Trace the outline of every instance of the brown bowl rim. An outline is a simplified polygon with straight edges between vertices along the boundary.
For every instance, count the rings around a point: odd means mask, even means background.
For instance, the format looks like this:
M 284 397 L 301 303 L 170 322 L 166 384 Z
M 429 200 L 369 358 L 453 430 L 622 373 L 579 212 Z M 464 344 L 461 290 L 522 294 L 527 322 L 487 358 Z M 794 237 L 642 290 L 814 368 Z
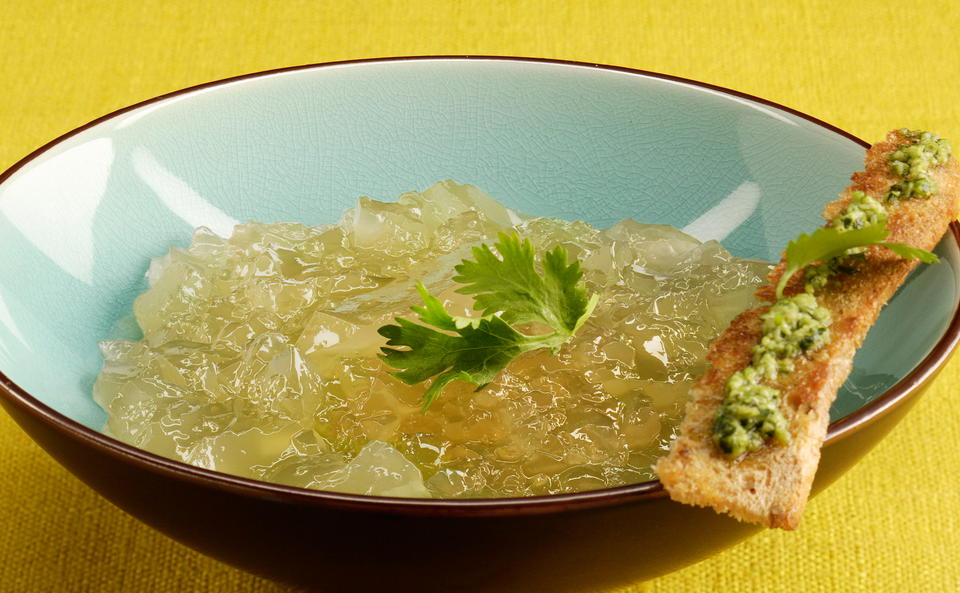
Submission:
M 488 516 L 538 514 L 664 498 L 668 496 L 658 480 L 611 488 L 574 493 L 516 498 L 479 499 L 417 499 L 381 497 L 327 492 L 269 483 L 208 470 L 156 455 L 121 442 L 83 425 L 45 405 L 16 384 L 0 371 L 0 394 L 34 418 L 54 428 L 68 437 L 88 444 L 111 456 L 137 465 L 142 468 L 217 489 L 279 501 L 391 514 L 449 516 L 463 515 Z M 687 78 L 635 68 L 561 59 L 490 55 L 419 55 L 354 59 L 290 66 L 234 76 L 187 87 L 144 100 L 108 113 L 53 139 L 22 158 L 0 175 L 0 185 L 27 164 L 57 144 L 91 127 L 135 109 L 173 97 L 238 81 L 289 72 L 352 64 L 439 60 L 454 61 L 464 60 L 545 63 L 612 71 L 675 82 L 711 90 L 776 108 L 802 118 L 868 148 L 868 143 L 848 132 L 817 118 L 773 101 L 724 87 Z M 901 404 L 933 378 L 944 364 L 960 339 L 960 310 L 958 306 L 942 337 L 912 371 L 873 401 L 829 425 L 825 446 L 832 444 L 875 421 Z M 955 221 L 949 225 L 954 240 L 960 248 L 960 225 Z

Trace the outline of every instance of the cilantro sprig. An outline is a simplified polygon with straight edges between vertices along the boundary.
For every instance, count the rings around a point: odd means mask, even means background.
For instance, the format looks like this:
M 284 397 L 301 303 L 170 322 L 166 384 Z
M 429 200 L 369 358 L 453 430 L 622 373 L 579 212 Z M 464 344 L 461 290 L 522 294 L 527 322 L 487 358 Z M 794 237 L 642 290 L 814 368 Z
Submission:
M 598 294 L 587 297 L 579 262 L 568 263 L 568 253 L 561 245 L 545 253 L 541 260 L 542 273 L 537 271 L 534 249 L 530 241 L 517 236 L 500 233 L 493 251 L 486 243 L 472 249 L 474 260 L 466 259 L 456 266 L 454 280 L 462 285 L 457 292 L 474 296 L 474 308 L 483 314 L 477 318 L 454 317 L 420 282 L 416 285 L 424 304 L 410 307 L 419 317 L 420 324 L 398 317 L 395 325 L 385 325 L 377 331 L 388 340 L 379 355 L 390 366 L 398 370 L 392 374 L 406 384 L 415 384 L 435 378 L 423 396 L 423 409 L 427 409 L 449 383 L 458 380 L 471 383 L 481 389 L 495 378 L 514 358 L 527 351 L 548 347 L 554 354 L 582 326 L 592 313 L 598 300 Z M 537 335 L 526 335 L 513 326 L 535 322 L 549 327 L 551 331 Z
M 904 259 L 917 259 L 925 263 L 939 263 L 939 258 L 931 252 L 901 243 L 884 241 L 891 233 L 886 227 L 886 220 L 881 220 L 873 224 L 857 229 L 846 230 L 830 227 L 819 228 L 811 234 L 804 233 L 789 243 L 785 251 L 786 266 L 777 286 L 776 293 L 778 299 L 783 297 L 783 291 L 791 277 L 806 266 L 815 262 L 824 262 L 848 254 L 851 250 L 872 245 L 879 245 L 889 249 Z

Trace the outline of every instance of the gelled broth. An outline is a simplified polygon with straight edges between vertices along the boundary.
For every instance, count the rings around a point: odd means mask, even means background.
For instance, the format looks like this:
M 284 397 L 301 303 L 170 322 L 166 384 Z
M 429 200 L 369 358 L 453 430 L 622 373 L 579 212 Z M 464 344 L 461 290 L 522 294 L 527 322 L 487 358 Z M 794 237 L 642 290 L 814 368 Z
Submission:
M 134 313 L 144 335 L 140 341 L 108 340 L 100 343 L 105 362 L 94 388 L 95 400 L 108 412 L 107 434 L 151 452 L 213 470 L 299 487 L 385 496 L 428 497 L 514 497 L 607 488 L 654 479 L 650 465 L 669 447 L 692 381 L 703 369 L 707 345 L 736 314 L 752 305 L 754 288 L 766 277 L 768 263 L 734 258 L 715 241 L 701 242 L 673 228 L 624 220 L 603 231 L 584 223 L 514 213 L 474 187 L 445 180 L 421 193 L 409 192 L 390 204 L 363 197 L 337 224 L 313 227 L 292 223 L 238 225 L 229 240 L 198 228 L 189 247 L 154 260 L 148 273 L 151 288 L 135 301 Z M 524 353 L 485 389 L 454 381 L 426 413 L 420 410 L 424 384 L 409 386 L 392 377 L 377 355 L 384 341 L 376 330 L 399 316 L 414 317 L 408 308 L 421 302 L 414 285 L 419 280 L 456 315 L 477 316 L 470 297 L 455 292 L 454 267 L 480 242 L 492 243 L 499 232 L 516 232 L 542 251 L 559 244 L 582 263 L 587 290 L 601 295 L 593 316 L 556 356 L 545 350 Z

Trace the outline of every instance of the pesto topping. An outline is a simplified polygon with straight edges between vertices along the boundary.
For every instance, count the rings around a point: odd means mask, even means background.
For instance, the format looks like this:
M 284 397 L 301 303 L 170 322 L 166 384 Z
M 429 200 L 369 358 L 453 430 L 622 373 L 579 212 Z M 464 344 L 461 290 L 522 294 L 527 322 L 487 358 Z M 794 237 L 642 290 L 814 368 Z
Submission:
M 854 191 L 851 195 L 851 200 L 847 207 L 836 217 L 831 221 L 830 226 L 841 231 L 857 229 L 883 221 L 887 220 L 887 211 L 881 203 L 861 191 Z
M 767 438 L 773 438 L 782 443 L 789 442 L 789 433 L 785 419 L 779 407 L 779 390 L 759 384 L 760 375 L 754 367 L 749 366 L 742 370 L 735 372 L 728 380 L 726 386 L 727 397 L 718 412 L 713 429 L 713 440 L 727 456 L 734 458 L 760 447 Z
M 900 130 L 910 140 L 912 144 L 899 146 L 888 158 L 892 172 L 907 179 L 914 179 L 926 172 L 930 167 L 943 164 L 949 159 L 951 152 L 951 146 L 948 140 L 941 138 L 937 135 L 930 132 L 920 131 Z
M 856 270 L 851 264 L 853 259 L 857 257 L 864 257 L 860 254 L 855 252 L 853 255 L 848 255 L 830 259 L 821 263 L 807 266 L 804 270 L 804 288 L 806 292 L 812 294 L 822 289 L 830 284 L 836 285 L 838 282 L 833 278 L 837 273 L 853 274 Z M 851 248 L 851 251 L 858 249 L 862 250 L 862 248 Z
M 886 210 L 880 202 L 861 191 L 853 191 L 848 205 L 841 213 L 830 221 L 829 227 L 842 233 L 852 230 L 864 228 L 872 225 L 885 223 L 888 215 Z M 866 246 L 848 248 L 843 255 L 828 259 L 818 264 L 808 265 L 804 270 L 804 287 L 806 292 L 811 294 L 827 286 L 837 273 L 853 274 L 856 270 L 852 265 L 853 256 L 859 256 L 866 251 Z
M 891 171 L 904 179 L 892 185 L 887 194 L 887 201 L 893 201 L 914 198 L 927 198 L 938 190 L 936 184 L 929 174 L 929 169 L 947 162 L 952 152 L 950 142 L 931 132 L 902 130 L 901 132 L 910 140 L 911 144 L 899 146 L 888 158 Z
M 886 199 L 891 202 L 913 198 L 924 199 L 929 197 L 937 191 L 937 186 L 935 181 L 925 173 L 915 179 L 905 179 L 892 185 L 888 191 Z
M 829 342 L 829 326 L 832 322 L 830 313 L 826 308 L 819 306 L 814 295 L 806 293 L 801 293 L 792 297 L 782 298 L 760 317 L 762 324 L 762 338 L 753 350 L 752 364 L 765 379 L 774 380 L 780 372 L 791 372 L 794 368 L 793 358 L 816 350 Z
M 713 440 L 728 457 L 736 457 L 759 448 L 767 438 L 773 437 L 781 443 L 789 442 L 789 433 L 786 429 L 786 421 L 780 408 L 780 392 L 772 387 L 760 385 L 761 379 L 774 380 L 779 373 L 792 372 L 795 357 L 813 352 L 829 342 L 829 328 L 831 317 L 828 310 L 818 305 L 813 294 L 802 293 L 791 297 L 782 298 L 760 317 L 762 325 L 762 338 L 754 348 L 752 364 L 730 376 L 726 384 L 724 401 L 718 410 L 713 429 Z

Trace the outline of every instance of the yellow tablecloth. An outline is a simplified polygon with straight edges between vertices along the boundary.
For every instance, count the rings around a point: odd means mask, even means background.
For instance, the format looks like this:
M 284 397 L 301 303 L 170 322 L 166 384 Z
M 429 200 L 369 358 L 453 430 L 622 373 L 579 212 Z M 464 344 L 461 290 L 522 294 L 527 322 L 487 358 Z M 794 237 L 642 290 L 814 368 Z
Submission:
M 670 2 L 526 0 L 495 2 L 310 1 L 200 2 L 192 0 L 159 2 L 6 0 L 0 4 L 0 169 L 5 169 L 37 146 L 108 111 L 178 88 L 228 76 L 282 66 L 364 57 L 424 54 L 494 54 L 561 58 L 642 68 L 710 82 L 767 98 L 819 117 L 868 140 L 878 139 L 889 128 L 905 126 L 935 130 L 960 144 L 960 9 L 954 1 L 892 2 L 674 0 Z M 697 565 L 659 579 L 618 589 L 618 593 L 726 591 L 838 592 L 960 591 L 960 399 L 960 356 L 951 363 L 905 421 L 861 463 L 811 503 L 798 533 L 766 532 Z M 53 462 L 4 413 L 0 418 L 0 591 L 130 593 L 153 592 L 278 592 L 284 589 L 210 560 L 165 538 L 111 506 Z

